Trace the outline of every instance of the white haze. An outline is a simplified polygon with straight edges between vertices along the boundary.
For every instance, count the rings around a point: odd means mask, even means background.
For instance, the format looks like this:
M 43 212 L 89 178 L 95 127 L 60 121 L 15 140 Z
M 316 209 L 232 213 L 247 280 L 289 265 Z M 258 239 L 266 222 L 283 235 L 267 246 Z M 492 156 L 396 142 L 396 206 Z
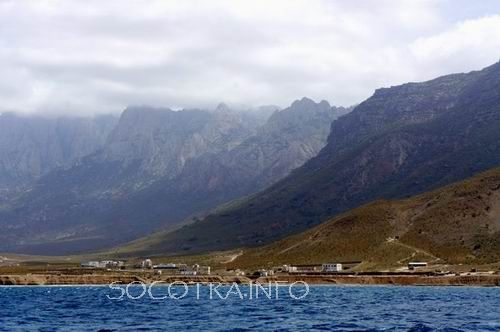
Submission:
M 195 0 L 163 1 L 85 0 L 44 1 L 0 0 L 0 111 L 13 110 L 29 113 L 79 115 L 116 112 L 129 105 L 148 105 L 174 107 L 214 107 L 220 100 L 232 104 L 253 106 L 264 104 L 288 105 L 295 99 L 305 96 L 318 100 L 325 99 L 335 105 L 351 105 L 368 97 L 379 87 L 429 79 L 442 74 L 478 69 L 498 61 L 500 46 L 500 5 L 499 1 L 439 0 L 359 1 L 305 0 Z

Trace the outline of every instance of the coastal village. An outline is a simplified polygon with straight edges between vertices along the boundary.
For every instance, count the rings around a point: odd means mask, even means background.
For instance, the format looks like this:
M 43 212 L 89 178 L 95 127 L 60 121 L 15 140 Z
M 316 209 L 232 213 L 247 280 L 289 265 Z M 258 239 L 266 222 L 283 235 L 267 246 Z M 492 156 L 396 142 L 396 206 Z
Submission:
M 458 285 L 500 286 L 500 271 L 494 266 L 481 268 L 467 265 L 459 265 L 449 266 L 445 264 L 436 265 L 435 262 L 419 261 L 410 261 L 400 268 L 385 271 L 375 270 L 365 270 L 361 261 L 335 261 L 304 264 L 285 264 L 272 267 L 238 268 L 238 267 L 214 262 L 215 266 L 189 259 L 182 262 L 182 259 L 150 258 L 123 260 L 86 260 L 77 262 L 67 259 L 56 261 L 21 261 L 22 257 L 2 257 L 0 261 L 0 285 L 43 285 L 78 284 L 145 283 L 163 282 L 168 283 L 177 282 L 209 284 L 214 283 L 226 284 L 233 283 L 271 283 L 276 282 L 287 283 L 304 282 L 310 284 L 339 284 L 441 285 L 445 286 Z
M 90 270 L 106 270 L 110 271 L 115 270 L 135 272 L 133 271 L 149 271 L 158 275 L 171 275 L 196 276 L 211 275 L 212 270 L 210 266 L 196 264 L 190 265 L 183 263 L 169 263 L 159 262 L 155 264 L 152 259 L 145 259 L 139 262 L 129 263 L 122 261 L 107 260 L 97 261 L 84 261 L 80 263 L 80 268 Z M 359 265 L 362 261 L 349 261 L 343 262 L 308 264 L 287 264 L 266 269 L 259 269 L 252 271 L 245 271 L 238 269 L 233 269 L 217 270 L 214 274 L 219 275 L 251 276 L 254 277 L 267 277 L 280 274 L 301 275 L 336 274 L 351 274 L 353 268 Z M 409 262 L 406 269 L 408 272 L 415 271 L 428 267 L 428 262 L 415 261 L 417 262 Z
M 151 259 L 145 259 L 139 263 L 129 264 L 128 265 L 123 261 L 114 261 L 110 260 L 96 261 L 85 261 L 80 263 L 80 268 L 91 269 L 123 270 L 135 271 L 138 270 L 144 271 L 145 270 L 151 270 L 158 274 L 166 273 L 172 275 L 189 275 L 193 276 L 198 275 L 210 275 L 211 273 L 210 266 L 201 266 L 198 264 L 191 265 L 170 263 L 160 263 L 154 266 Z
M 123 261 L 104 260 L 102 261 L 85 261 L 80 263 L 80 267 L 86 269 L 128 270 L 130 271 L 145 270 L 153 271 L 157 274 L 182 275 L 189 275 L 193 276 L 200 275 L 211 275 L 211 267 L 197 264 L 191 265 L 180 263 L 160 263 L 154 264 L 151 259 L 145 259 L 140 262 L 128 264 Z M 248 273 L 238 269 L 228 269 L 222 272 L 218 270 L 218 274 L 250 275 L 264 277 L 271 276 L 280 273 L 299 274 L 332 273 L 336 273 L 348 270 L 362 262 L 354 261 L 353 262 L 331 263 L 307 264 L 284 265 L 271 268 L 272 269 L 260 269 Z M 411 263 L 415 266 L 426 266 L 427 264 L 422 261 L 417 263 Z

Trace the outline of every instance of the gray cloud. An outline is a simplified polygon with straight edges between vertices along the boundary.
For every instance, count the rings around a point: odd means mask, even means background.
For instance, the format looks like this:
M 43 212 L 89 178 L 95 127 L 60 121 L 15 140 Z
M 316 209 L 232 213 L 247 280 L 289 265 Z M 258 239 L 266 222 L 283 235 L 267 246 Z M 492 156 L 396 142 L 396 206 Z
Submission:
M 89 114 L 118 111 L 131 104 L 146 104 L 176 107 L 212 107 L 220 101 L 251 106 L 259 104 L 277 104 L 283 106 L 302 96 L 328 100 L 334 105 L 351 105 L 369 96 L 375 88 L 431 78 L 448 72 L 478 69 L 497 61 L 500 44 L 500 6 L 497 1 L 484 1 L 474 6 L 468 1 L 437 0 L 369 1 L 288 0 L 140 1 L 14 0 L 0 1 L 0 110 Z

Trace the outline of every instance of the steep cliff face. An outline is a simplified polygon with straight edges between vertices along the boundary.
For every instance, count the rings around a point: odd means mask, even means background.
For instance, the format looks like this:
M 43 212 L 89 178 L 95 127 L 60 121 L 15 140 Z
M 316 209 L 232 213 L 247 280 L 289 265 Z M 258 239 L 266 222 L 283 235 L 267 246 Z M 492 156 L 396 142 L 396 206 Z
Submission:
M 330 131 L 330 125 L 333 120 L 344 114 L 348 113 L 350 109 L 332 107 L 325 101 L 318 103 L 306 98 L 294 102 L 289 108 L 274 113 L 263 127 L 258 128 L 257 133 L 244 140 L 233 149 L 222 153 L 208 154 L 198 160 L 186 164 L 186 169 L 175 181 L 173 185 L 176 192 L 194 191 L 220 195 L 229 199 L 257 191 L 283 178 L 296 168 L 302 165 L 308 160 L 317 155 L 324 146 Z
M 79 159 L 102 148 L 117 119 L 112 116 L 102 116 L 94 118 L 47 118 L 36 116 L 23 116 L 12 113 L 5 113 L 0 115 L 0 188 L 26 184 L 56 168 L 70 165 Z
M 166 109 L 142 108 L 129 108 L 124 111 L 118 125 L 111 134 L 106 144 L 103 154 L 99 156 L 101 161 L 118 161 L 128 164 L 138 162 L 143 175 L 148 176 L 173 178 L 181 172 L 187 161 L 197 158 L 206 153 L 216 153 L 229 150 L 256 131 L 252 123 L 245 122 L 240 114 L 230 110 L 225 106 L 221 105 L 213 112 L 198 110 L 186 110 L 178 112 Z
M 248 199 L 209 216 L 204 220 L 167 235 L 157 249 L 161 251 L 199 251 L 258 245 L 306 229 L 335 215 L 370 201 L 383 198 L 399 198 L 429 190 L 471 176 L 476 173 L 500 165 L 500 62 L 481 71 L 446 76 L 428 82 L 407 84 L 377 91 L 374 95 L 358 106 L 350 113 L 333 122 L 327 146 L 317 156 L 275 185 Z M 207 234 L 205 229 L 212 229 L 213 233 Z
M 326 101 L 318 104 L 304 98 L 285 110 L 275 113 L 261 126 L 263 114 L 235 112 L 222 103 L 213 111 L 193 110 L 175 111 L 143 107 L 125 109 L 116 127 L 110 134 L 102 149 L 83 158 L 73 166 L 48 173 L 0 214 L 0 221 L 6 229 L 4 247 L 9 250 L 29 252 L 53 252 L 63 250 L 70 252 L 106 247 L 134 239 L 155 229 L 177 222 L 227 201 L 256 191 L 278 180 L 316 154 L 325 145 L 331 121 L 348 110 L 341 108 L 331 108 Z M 267 107 L 262 113 L 269 112 Z

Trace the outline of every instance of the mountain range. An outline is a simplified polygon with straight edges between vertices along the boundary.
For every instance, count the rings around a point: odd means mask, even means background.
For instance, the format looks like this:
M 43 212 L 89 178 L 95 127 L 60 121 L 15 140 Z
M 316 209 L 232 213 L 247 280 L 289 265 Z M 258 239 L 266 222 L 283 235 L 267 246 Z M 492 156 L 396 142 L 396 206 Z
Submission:
M 333 107 L 325 101 L 315 102 L 305 97 L 282 110 L 269 106 L 248 112 L 235 111 L 223 104 L 212 110 L 191 109 L 179 111 L 141 106 L 127 108 L 119 118 L 109 117 L 90 119 L 44 119 L 2 114 L 0 124 L 6 130 L 0 134 L 0 224 L 2 228 L 0 251 L 40 254 L 67 254 L 111 249 L 129 256 L 169 254 L 187 255 L 243 248 L 244 254 L 235 260 L 235 264 L 279 264 L 288 261 L 305 262 L 313 259 L 362 260 L 366 269 L 396 266 L 409 257 L 456 263 L 488 263 L 498 260 L 498 169 L 461 183 L 456 183 L 500 165 L 500 62 L 478 71 L 448 75 L 424 82 L 406 84 L 376 90 L 373 95 L 353 108 Z
M 33 181 L 3 203 L 0 210 L 0 223 L 4 231 L 1 236 L 0 250 L 30 253 L 62 254 L 100 249 L 126 242 L 176 223 L 202 215 L 219 204 L 256 192 L 279 180 L 317 154 L 326 143 L 331 122 L 351 109 L 330 106 L 326 101 L 317 103 L 305 98 L 294 103 L 288 108 L 279 111 L 276 107 L 265 107 L 249 112 L 237 112 L 222 104 L 212 111 L 195 109 L 178 111 L 147 107 L 128 107 L 108 132 L 95 136 L 90 133 L 84 133 L 99 142 L 91 150 L 71 153 L 76 157 L 59 162 L 29 178 Z M 32 124 L 44 135 L 48 130 Z M 51 144 L 42 144 L 48 150 Z
M 335 120 L 332 124 L 328 142 L 318 155 L 275 184 L 256 194 L 219 209 L 202 220 L 155 238 L 144 248 L 144 252 L 182 253 L 187 254 L 245 247 L 259 246 L 308 229 L 337 215 L 375 200 L 386 199 L 399 199 L 427 191 L 455 182 L 500 165 L 500 62 L 481 70 L 468 73 L 447 75 L 427 82 L 412 83 L 376 90 L 374 95 L 354 108 L 352 112 Z

